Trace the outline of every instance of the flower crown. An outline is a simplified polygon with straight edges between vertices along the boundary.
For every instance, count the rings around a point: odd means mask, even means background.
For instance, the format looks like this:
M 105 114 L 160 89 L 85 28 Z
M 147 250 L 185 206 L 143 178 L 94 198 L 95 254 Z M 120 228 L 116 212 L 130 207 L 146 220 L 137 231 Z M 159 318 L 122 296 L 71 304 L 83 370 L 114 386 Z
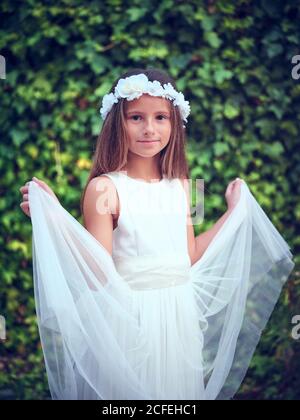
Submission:
M 134 75 L 119 80 L 115 88 L 113 93 L 106 94 L 103 98 L 102 102 L 102 106 L 100 110 L 101 115 L 104 121 L 114 103 L 118 102 L 119 98 L 126 98 L 130 101 L 140 97 L 141 95 L 146 93 L 152 96 L 159 96 L 173 101 L 173 105 L 179 107 L 180 113 L 183 120 L 187 123 L 187 117 L 190 113 L 189 101 L 185 101 L 182 93 L 176 91 L 170 83 L 165 84 L 162 86 L 160 82 L 156 80 L 153 82 L 149 80 L 145 74 L 141 73 L 142 74 Z

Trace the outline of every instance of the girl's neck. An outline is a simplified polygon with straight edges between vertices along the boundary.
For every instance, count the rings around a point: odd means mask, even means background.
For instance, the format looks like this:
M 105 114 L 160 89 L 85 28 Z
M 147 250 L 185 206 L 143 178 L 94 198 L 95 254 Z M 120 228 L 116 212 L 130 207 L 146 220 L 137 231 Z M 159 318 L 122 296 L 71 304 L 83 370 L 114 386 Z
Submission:
M 154 162 L 151 162 L 151 164 L 145 164 L 145 162 L 136 162 L 132 163 L 128 162 L 127 163 L 121 170 L 126 172 L 128 176 L 132 177 L 133 178 L 143 179 L 146 181 L 150 181 L 154 179 L 159 180 L 161 180 L 162 176 L 159 169 L 158 164 L 154 164 Z
M 127 175 L 132 178 L 145 180 L 145 181 L 149 182 L 153 180 L 160 180 L 162 179 L 162 175 L 158 173 L 159 174 L 154 174 L 148 175 L 144 173 L 144 172 L 140 174 L 140 173 L 129 171 L 128 169 L 124 168 L 122 168 L 121 171 L 124 172 L 122 171 L 126 172 Z

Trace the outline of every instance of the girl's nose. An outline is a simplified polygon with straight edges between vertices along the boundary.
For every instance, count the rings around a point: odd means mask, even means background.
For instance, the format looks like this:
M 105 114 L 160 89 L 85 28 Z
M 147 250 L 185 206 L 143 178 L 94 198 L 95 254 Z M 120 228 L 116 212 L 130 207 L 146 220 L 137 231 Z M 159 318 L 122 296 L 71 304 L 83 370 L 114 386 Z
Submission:
M 145 122 L 145 126 L 144 129 L 145 133 L 153 133 L 154 131 L 154 127 L 153 122 L 152 120 L 148 120 Z

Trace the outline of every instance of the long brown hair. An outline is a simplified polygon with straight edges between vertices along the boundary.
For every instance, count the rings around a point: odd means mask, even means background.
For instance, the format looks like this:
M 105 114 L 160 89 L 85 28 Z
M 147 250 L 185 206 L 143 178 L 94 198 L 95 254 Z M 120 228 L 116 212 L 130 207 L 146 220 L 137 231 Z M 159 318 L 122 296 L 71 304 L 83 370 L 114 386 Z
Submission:
M 92 179 L 108 172 L 122 170 L 127 163 L 127 159 L 129 139 L 126 131 L 125 118 L 125 106 L 124 102 L 127 98 L 120 98 L 117 103 L 114 103 L 110 111 L 107 115 L 102 126 L 101 131 L 97 139 L 96 147 L 89 176 L 81 198 L 81 211 L 83 214 L 83 203 L 86 190 L 89 183 Z M 170 139 L 166 147 L 160 152 L 159 165 L 159 169 L 160 173 L 168 178 L 189 178 L 189 172 L 185 152 L 186 137 L 180 112 L 177 106 L 171 106 L 171 130 Z M 169 83 L 178 91 L 175 82 L 167 73 L 159 69 L 151 68 L 146 69 L 134 68 L 121 75 L 112 85 L 111 92 L 113 92 L 119 80 L 119 79 L 142 73 L 146 75 L 150 81 L 158 80 L 162 85 Z

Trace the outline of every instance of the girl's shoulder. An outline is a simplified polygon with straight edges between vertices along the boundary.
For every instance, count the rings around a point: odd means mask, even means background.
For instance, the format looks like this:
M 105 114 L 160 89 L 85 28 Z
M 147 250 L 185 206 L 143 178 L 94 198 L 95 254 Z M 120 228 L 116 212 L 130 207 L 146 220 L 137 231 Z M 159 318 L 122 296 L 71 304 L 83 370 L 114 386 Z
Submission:
M 119 200 L 117 190 L 115 185 L 111 178 L 105 174 L 97 176 L 90 180 L 87 186 L 85 196 L 85 200 L 89 203 L 96 203 L 99 198 L 107 198 L 110 211 L 114 218 L 118 217 L 119 207 Z
M 182 186 L 186 192 L 187 194 L 189 190 L 189 179 L 185 178 L 178 178 L 178 179 L 180 182 Z
M 113 192 L 117 190 L 114 183 L 110 177 L 105 174 L 101 174 L 101 175 L 95 177 L 90 180 L 88 184 L 87 189 L 93 192 L 102 192 L 105 190 L 104 189 L 108 188 L 108 190 Z

